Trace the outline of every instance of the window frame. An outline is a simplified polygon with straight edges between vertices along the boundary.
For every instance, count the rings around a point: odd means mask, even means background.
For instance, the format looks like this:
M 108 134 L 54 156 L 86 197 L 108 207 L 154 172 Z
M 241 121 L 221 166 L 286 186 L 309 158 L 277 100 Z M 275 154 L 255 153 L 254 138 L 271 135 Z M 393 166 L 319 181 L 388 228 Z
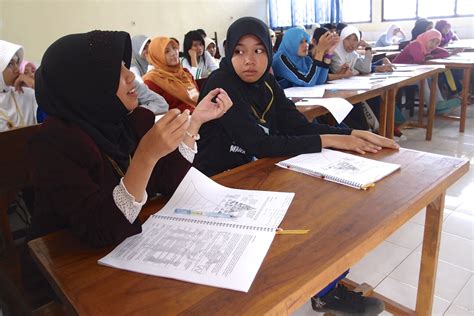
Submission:
M 387 0 L 382 0 L 382 12 L 381 21 L 383 22 L 404 21 L 416 20 L 422 17 L 418 14 L 419 9 L 419 5 L 418 0 L 414 0 L 416 1 L 416 6 L 415 17 L 413 18 L 388 19 L 385 19 L 384 15 L 385 5 L 385 1 Z M 453 18 L 465 17 L 469 17 L 474 16 L 474 14 L 467 14 L 463 15 L 457 13 L 457 8 L 458 0 L 454 0 L 454 10 L 455 14 L 453 15 L 431 16 L 426 16 L 428 17 L 423 16 L 423 18 L 432 19 Z
M 343 22 L 349 25 L 350 24 L 355 24 L 368 23 L 372 23 L 373 19 L 373 0 L 369 0 L 370 2 L 369 6 L 370 8 L 370 17 L 368 21 L 362 21 L 346 22 L 344 19 L 344 11 L 341 9 L 343 20 Z M 345 0 L 341 0 L 343 1 Z

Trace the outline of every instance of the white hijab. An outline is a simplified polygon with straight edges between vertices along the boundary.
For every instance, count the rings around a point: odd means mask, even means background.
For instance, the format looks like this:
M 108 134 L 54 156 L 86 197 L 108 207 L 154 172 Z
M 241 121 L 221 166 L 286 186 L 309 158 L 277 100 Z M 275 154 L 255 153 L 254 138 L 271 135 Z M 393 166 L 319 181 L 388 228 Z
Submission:
M 398 28 L 399 30 L 400 28 L 398 25 L 394 24 L 393 24 L 387 29 L 386 36 L 386 40 L 388 43 L 392 43 L 394 44 L 398 43 L 401 39 L 401 37 L 393 34 L 394 30 Z
M 358 41 L 360 41 L 360 33 L 358 29 L 356 27 L 349 25 L 344 28 L 341 32 L 340 37 L 340 41 L 337 46 L 335 50 L 335 53 L 339 56 L 342 61 L 342 64 L 346 63 L 351 69 L 353 69 L 358 57 L 359 57 L 358 53 L 354 51 L 349 53 L 344 49 L 343 42 L 344 39 L 353 34 L 355 34 L 357 38 Z
M 15 54 L 18 56 L 18 65 L 20 65 L 23 60 L 24 53 L 23 49 L 20 45 L 14 44 L 0 39 L 0 92 L 4 91 L 5 92 L 11 88 L 5 84 L 3 76 L 3 72 L 6 68 Z
M 19 45 L 11 43 L 6 41 L 0 40 L 0 132 L 8 130 L 14 127 L 19 127 L 34 124 L 36 124 L 36 112 L 37 106 L 33 90 L 29 88 L 23 88 L 24 92 L 23 93 L 19 93 L 5 83 L 3 76 L 3 72 L 7 67 L 10 62 L 16 54 L 18 57 L 18 65 L 22 62 L 24 53 L 23 52 L 23 48 Z

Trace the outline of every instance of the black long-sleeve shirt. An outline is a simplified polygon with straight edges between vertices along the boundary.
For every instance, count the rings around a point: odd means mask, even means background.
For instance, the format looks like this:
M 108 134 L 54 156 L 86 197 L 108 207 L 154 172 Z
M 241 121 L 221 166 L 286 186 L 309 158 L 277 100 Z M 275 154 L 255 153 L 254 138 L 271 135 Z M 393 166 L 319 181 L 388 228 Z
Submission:
M 272 75 L 268 74 L 256 84 L 248 84 L 243 82 L 235 75 L 230 75 L 220 68 L 213 73 L 206 83 L 201 93 L 200 98 L 204 97 L 210 90 L 219 87 L 226 91 L 233 102 L 233 107 L 220 119 L 208 122 L 202 126 L 200 131 L 201 139 L 198 143 L 199 150 L 194 163 L 201 171 L 209 176 L 247 163 L 256 158 L 276 156 L 288 156 L 321 151 L 321 134 L 350 134 L 352 130 L 332 127 L 308 122 L 304 115 L 299 112 L 293 102 L 288 99 Z M 266 114 L 262 117 L 268 106 L 269 108 Z M 269 107 L 272 96 L 274 100 Z M 263 117 L 264 121 L 258 119 Z

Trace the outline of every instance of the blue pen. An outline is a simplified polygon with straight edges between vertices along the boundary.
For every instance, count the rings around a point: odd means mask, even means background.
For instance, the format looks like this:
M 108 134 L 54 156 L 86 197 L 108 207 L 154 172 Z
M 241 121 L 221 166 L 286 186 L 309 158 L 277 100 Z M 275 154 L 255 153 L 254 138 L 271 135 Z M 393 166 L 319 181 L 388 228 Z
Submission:
M 193 210 L 187 209 L 177 208 L 173 211 L 177 214 L 188 215 L 205 216 L 209 217 L 228 218 L 232 218 L 237 217 L 231 214 L 220 212 L 208 212 Z

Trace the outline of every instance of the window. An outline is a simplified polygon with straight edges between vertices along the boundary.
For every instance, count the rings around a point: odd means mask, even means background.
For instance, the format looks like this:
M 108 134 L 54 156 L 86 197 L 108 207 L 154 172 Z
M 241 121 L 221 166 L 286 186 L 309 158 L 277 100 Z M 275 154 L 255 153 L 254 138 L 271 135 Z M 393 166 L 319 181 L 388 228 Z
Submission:
M 474 15 L 474 6 L 472 0 L 457 0 L 457 8 L 456 6 L 457 11 L 457 15 Z
M 317 23 L 333 23 L 341 21 L 340 6 L 341 0 L 269 0 L 270 27 L 277 28 L 281 27 L 285 28 L 295 26 L 308 26 Z M 368 2 L 372 0 L 364 0 Z
M 399 20 L 406 20 L 415 19 L 419 17 L 433 18 L 474 15 L 474 9 L 473 0 L 440 0 L 436 1 L 432 0 L 382 0 L 382 21 Z
M 398 20 L 411 19 L 415 19 L 417 15 L 416 16 L 417 8 L 416 10 L 417 5 L 416 1 L 412 0 L 384 0 L 382 10 L 383 20 Z
M 438 1 L 435 5 L 433 0 L 418 0 L 418 16 L 423 17 L 432 17 L 451 16 L 455 14 L 454 10 L 455 8 L 455 0 L 446 0 Z
M 351 23 L 372 22 L 372 0 L 342 0 L 342 6 L 343 22 L 347 23 Z

